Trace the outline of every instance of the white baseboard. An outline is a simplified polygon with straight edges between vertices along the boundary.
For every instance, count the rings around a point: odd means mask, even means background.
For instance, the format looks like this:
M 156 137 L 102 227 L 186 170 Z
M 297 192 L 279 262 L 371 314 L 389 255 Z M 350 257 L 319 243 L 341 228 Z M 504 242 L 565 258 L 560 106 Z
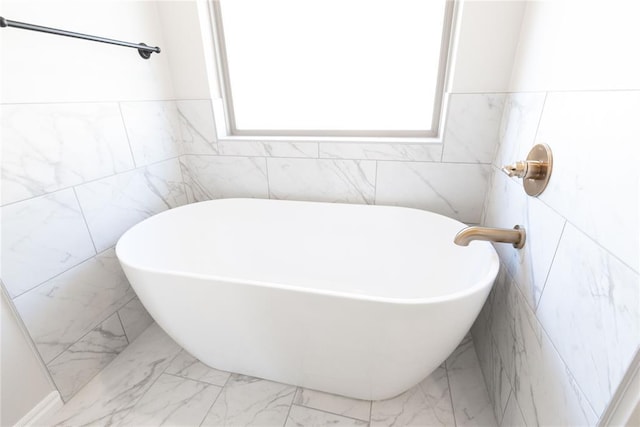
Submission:
M 48 395 L 15 424 L 15 427 L 45 426 L 51 424 L 50 419 L 53 414 L 63 406 L 63 402 L 58 391 L 53 391 Z

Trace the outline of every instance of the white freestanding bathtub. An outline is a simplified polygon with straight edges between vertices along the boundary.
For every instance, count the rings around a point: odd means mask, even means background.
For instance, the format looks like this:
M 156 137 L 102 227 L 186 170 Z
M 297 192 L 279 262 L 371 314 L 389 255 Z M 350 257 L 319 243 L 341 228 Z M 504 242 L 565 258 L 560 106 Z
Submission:
M 468 247 L 455 246 L 452 238 L 466 225 L 449 218 L 422 210 L 394 207 L 251 199 L 223 199 L 187 205 L 158 214 L 134 226 L 121 237 L 115 251 L 137 295 L 158 324 L 185 349 L 210 367 L 361 399 L 388 399 L 412 387 L 437 368 L 463 339 L 483 305 L 498 271 L 498 257 L 488 242 L 474 242 Z

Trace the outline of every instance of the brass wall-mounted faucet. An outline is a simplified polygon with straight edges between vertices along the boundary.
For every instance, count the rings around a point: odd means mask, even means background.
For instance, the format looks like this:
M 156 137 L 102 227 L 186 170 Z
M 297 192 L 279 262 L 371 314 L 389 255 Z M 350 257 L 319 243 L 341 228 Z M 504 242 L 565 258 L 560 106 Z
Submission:
M 461 246 L 468 246 L 469 243 L 474 240 L 480 240 L 504 243 L 512 243 L 514 247 L 519 249 L 524 246 L 526 238 L 526 232 L 521 226 L 517 225 L 512 229 L 491 228 L 474 226 L 468 227 L 460 231 L 454 238 L 454 243 Z
M 551 174 L 553 164 L 551 151 L 548 145 L 544 144 L 537 144 L 530 151 L 525 161 L 518 161 L 513 164 L 504 166 L 501 170 L 511 177 L 518 177 L 523 179 L 523 185 L 527 194 L 531 196 L 537 196 L 543 192 L 549 181 Z

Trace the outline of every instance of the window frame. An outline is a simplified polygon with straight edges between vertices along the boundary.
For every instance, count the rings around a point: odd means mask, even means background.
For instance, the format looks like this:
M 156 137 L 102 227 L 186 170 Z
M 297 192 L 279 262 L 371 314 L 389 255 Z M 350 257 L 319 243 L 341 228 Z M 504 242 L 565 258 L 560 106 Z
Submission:
M 457 12 L 457 0 L 445 0 L 444 18 L 440 47 L 431 129 L 426 131 L 416 130 L 322 130 L 264 129 L 239 130 L 236 126 L 230 82 L 229 70 L 227 66 L 226 48 L 220 1 L 214 0 L 208 2 L 210 19 L 213 36 L 213 44 L 221 101 L 215 110 L 224 117 L 216 117 L 218 134 L 222 130 L 220 125 L 224 124 L 224 137 L 234 139 L 263 139 L 267 140 L 280 139 L 305 141 L 310 139 L 317 140 L 321 139 L 358 141 L 369 142 L 373 141 L 426 142 L 431 142 L 442 137 L 441 132 L 444 126 L 447 97 L 446 87 L 452 66 L 452 54 Z

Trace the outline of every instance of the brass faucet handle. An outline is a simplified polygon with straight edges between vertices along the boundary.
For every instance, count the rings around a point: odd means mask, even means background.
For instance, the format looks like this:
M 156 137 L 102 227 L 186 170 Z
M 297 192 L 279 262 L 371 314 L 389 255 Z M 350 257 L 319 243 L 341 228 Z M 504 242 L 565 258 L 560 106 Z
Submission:
M 521 178 L 525 177 L 527 173 L 528 167 L 528 163 L 525 161 L 517 161 L 516 163 L 509 165 L 503 166 L 502 171 L 510 177 L 514 177 L 515 176 Z
M 525 161 L 518 161 L 513 164 L 504 166 L 501 170 L 510 177 L 518 177 L 524 180 L 523 186 L 527 194 L 531 196 L 538 196 L 545 189 L 550 178 L 553 163 L 551 150 L 546 144 L 536 144 L 530 151 Z

